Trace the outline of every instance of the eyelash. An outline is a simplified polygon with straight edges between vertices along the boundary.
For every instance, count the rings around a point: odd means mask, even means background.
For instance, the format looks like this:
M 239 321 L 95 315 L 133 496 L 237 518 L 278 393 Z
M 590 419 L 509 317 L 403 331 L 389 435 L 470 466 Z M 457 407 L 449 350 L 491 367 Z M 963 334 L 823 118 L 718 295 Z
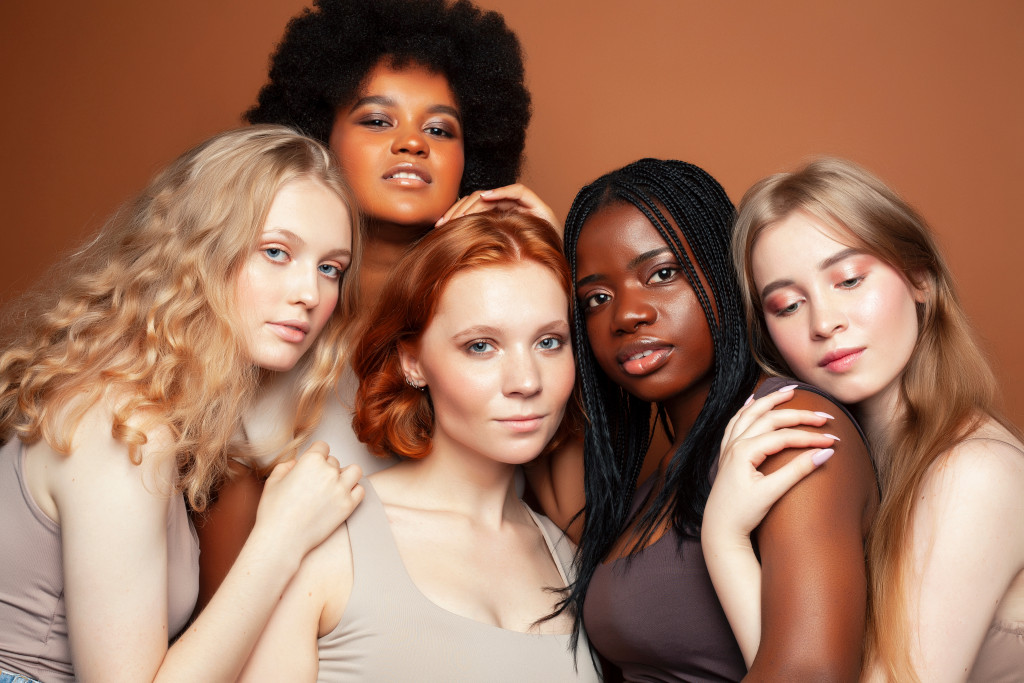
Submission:
M 496 349 L 492 342 L 485 340 L 477 340 L 466 344 L 466 351 L 472 355 L 483 355 Z M 554 336 L 548 336 L 543 338 L 537 342 L 537 346 L 543 351 L 557 351 L 565 346 L 565 340 L 561 337 L 556 335 Z M 557 345 L 552 347 L 543 347 L 544 342 L 556 342 Z M 490 348 L 476 348 L 481 346 Z
M 288 251 L 281 247 L 272 246 L 262 248 L 261 251 L 272 263 L 281 264 L 286 263 L 290 255 Z M 318 272 L 328 278 L 334 280 L 340 279 L 346 270 L 347 266 L 343 266 L 330 263 L 324 263 L 317 266 Z M 332 272 L 325 272 L 324 268 L 332 269 Z M 287 259 L 281 259 L 283 255 Z M 273 255 L 271 252 L 277 252 Z
M 680 268 L 675 266 L 663 266 L 654 271 L 654 272 L 648 279 L 648 284 L 662 284 L 674 280 L 680 271 Z M 657 282 L 653 282 L 655 277 L 663 273 L 667 273 L 664 278 Z

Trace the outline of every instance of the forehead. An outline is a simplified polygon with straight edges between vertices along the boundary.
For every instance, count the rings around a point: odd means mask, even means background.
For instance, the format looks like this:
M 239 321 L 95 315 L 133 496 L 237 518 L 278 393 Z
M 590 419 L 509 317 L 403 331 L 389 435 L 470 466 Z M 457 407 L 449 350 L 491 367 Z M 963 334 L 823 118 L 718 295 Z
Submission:
M 400 102 L 422 102 L 456 107 L 454 94 L 445 75 L 420 64 L 413 62 L 397 66 L 387 59 L 379 61 L 367 74 L 357 94 L 356 106 L 366 97 L 382 96 Z
M 442 293 L 429 326 L 455 327 L 480 324 L 513 329 L 539 318 L 552 319 L 568 319 L 568 296 L 555 273 L 536 262 L 528 261 L 514 264 L 477 267 L 459 272 L 450 279 Z

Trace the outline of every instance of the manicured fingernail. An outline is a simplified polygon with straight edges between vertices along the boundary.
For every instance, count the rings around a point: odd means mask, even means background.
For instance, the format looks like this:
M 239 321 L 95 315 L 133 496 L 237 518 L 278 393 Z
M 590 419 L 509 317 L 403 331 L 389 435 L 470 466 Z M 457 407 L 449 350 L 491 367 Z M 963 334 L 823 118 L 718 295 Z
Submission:
M 795 390 L 796 387 L 797 389 L 797 385 L 787 385 L 776 390 L 776 393 L 780 393 Z
M 753 402 L 754 398 L 754 394 L 751 394 L 746 400 L 743 405 L 746 406 Z
M 812 462 L 816 467 L 821 465 L 829 459 L 834 453 L 834 449 L 826 448 L 819 451 L 812 456 Z
M 493 194 L 493 190 L 487 190 L 481 192 L 481 196 L 484 197 L 491 196 L 489 195 Z
M 829 419 L 833 419 L 835 418 L 831 415 L 827 413 L 819 411 L 815 411 L 814 414 L 820 417 L 823 417 Z
M 840 441 L 842 440 L 838 437 L 831 434 L 824 434 L 824 436 L 828 437 L 834 440 L 835 441 Z

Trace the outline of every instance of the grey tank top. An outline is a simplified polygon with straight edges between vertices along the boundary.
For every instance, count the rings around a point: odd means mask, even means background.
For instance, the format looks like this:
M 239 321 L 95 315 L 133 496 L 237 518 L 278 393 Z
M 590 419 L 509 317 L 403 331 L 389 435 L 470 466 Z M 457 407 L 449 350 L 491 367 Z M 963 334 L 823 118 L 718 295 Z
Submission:
M 382 504 L 372 485 L 364 479 L 365 499 L 347 521 L 353 559 L 354 579 L 352 592 L 338 627 L 318 640 L 320 682 L 373 681 L 478 681 L 520 683 L 540 681 L 600 681 L 585 638 L 581 636 L 577 661 L 568 649 L 569 636 L 521 633 L 478 622 L 440 608 L 421 593 L 405 570 Z M 549 519 L 532 513 L 562 577 L 567 582 L 573 547 Z
M 30 494 L 24 478 L 25 447 L 16 437 L 0 448 L 0 607 L 0 668 L 48 682 L 72 683 L 75 679 L 72 667 L 65 607 L 60 527 L 39 508 Z M 186 623 L 194 607 L 198 591 L 198 541 L 186 511 L 183 497 L 179 493 L 170 502 L 167 524 L 168 578 L 168 632 L 175 635 Z

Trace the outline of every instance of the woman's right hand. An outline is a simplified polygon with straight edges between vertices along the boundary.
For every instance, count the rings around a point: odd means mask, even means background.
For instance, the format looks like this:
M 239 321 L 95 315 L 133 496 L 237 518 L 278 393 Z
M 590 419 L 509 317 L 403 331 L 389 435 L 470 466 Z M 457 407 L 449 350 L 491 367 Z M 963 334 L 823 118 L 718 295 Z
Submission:
M 358 483 L 363 474 L 357 465 L 341 467 L 339 461 L 329 454 L 327 443 L 317 441 L 307 451 L 294 460 L 277 464 L 266 481 L 259 505 L 253 534 L 270 533 L 286 548 L 290 547 L 299 559 L 325 539 L 345 521 L 364 497 L 364 490 Z
M 718 533 L 728 533 L 734 536 L 748 536 L 760 523 L 771 507 L 793 486 L 827 460 L 834 453 L 830 447 L 838 439 L 834 436 L 795 428 L 801 425 L 821 427 L 833 417 L 823 412 L 776 408 L 794 397 L 795 386 L 789 385 L 756 400 L 749 400 L 727 424 L 721 447 L 717 474 L 705 510 L 703 529 Z M 764 474 L 757 469 L 769 456 L 789 448 L 805 448 L 809 450 L 770 474 Z

